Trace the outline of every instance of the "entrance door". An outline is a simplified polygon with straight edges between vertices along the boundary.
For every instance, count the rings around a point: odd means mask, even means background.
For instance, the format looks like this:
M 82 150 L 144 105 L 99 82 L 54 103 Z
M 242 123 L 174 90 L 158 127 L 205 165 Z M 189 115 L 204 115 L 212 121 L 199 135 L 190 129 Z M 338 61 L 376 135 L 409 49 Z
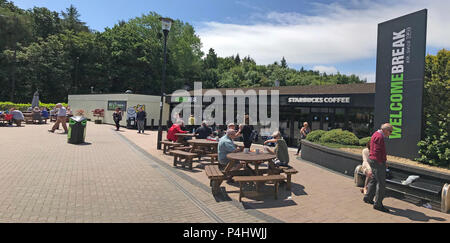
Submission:
M 322 126 L 321 124 L 322 118 L 322 114 L 320 113 L 314 113 L 310 115 L 312 116 L 311 123 L 311 130 L 320 130 L 318 129 L 322 130 Z
M 333 129 L 334 127 L 334 114 L 330 113 L 312 113 L 311 116 L 311 123 L 310 123 L 312 131 L 313 130 L 323 130 L 327 131 Z

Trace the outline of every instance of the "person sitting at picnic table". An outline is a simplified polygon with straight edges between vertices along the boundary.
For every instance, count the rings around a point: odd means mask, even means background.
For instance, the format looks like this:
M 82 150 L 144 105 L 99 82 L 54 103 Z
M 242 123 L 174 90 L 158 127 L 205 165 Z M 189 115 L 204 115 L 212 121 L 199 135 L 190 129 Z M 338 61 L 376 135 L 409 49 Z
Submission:
M 40 125 L 42 122 L 41 112 L 38 106 L 37 106 L 33 108 L 32 115 L 33 123 L 36 120 L 38 120 Z
M 228 160 L 227 156 L 229 153 L 233 153 L 240 152 L 240 149 L 233 143 L 233 139 L 236 138 L 236 131 L 232 129 L 228 129 L 226 133 L 226 135 L 221 138 L 220 139 L 218 145 L 218 160 L 220 169 L 224 170 L 226 166 L 229 162 L 229 158 Z M 242 166 L 240 163 L 233 168 L 235 170 L 239 170 Z
M 43 119 L 48 119 L 49 117 L 49 112 L 48 112 L 46 107 L 41 107 L 41 115 Z
M 21 123 L 24 119 L 24 117 L 23 113 L 19 110 L 16 110 L 14 107 L 10 109 L 10 113 L 12 116 L 12 120 L 10 120 L 10 124 L 11 126 L 13 122 L 14 123 L 19 127 L 21 127 Z
M 168 130 L 167 137 L 168 140 L 175 142 L 178 140 L 178 135 L 177 137 L 176 133 L 188 133 L 180 128 L 184 126 L 184 122 L 183 121 L 179 121 L 178 123 L 173 124 L 171 128 Z
M 276 159 L 274 161 L 275 165 L 280 166 L 287 166 L 289 162 L 289 156 L 287 143 L 285 141 L 282 137 L 280 132 L 278 131 L 277 131 L 272 134 L 273 139 L 267 140 L 264 142 L 264 146 L 265 145 L 269 143 L 274 143 L 276 144 L 274 150 L 269 149 L 271 148 L 266 148 L 269 153 L 272 154 L 276 155 Z
M 205 139 L 212 135 L 212 131 L 208 126 L 206 121 L 203 121 L 200 127 L 196 129 L 195 134 L 197 139 Z

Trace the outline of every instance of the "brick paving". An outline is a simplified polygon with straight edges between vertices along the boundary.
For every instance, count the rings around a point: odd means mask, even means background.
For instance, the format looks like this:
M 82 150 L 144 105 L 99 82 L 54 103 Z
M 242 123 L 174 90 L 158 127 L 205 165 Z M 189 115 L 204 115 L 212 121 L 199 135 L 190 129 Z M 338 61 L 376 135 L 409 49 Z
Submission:
M 222 184 L 225 198 L 214 198 L 211 193 L 208 180 L 198 163 L 194 163 L 194 171 L 173 168 L 171 157 L 156 149 L 156 132 L 148 131 L 146 135 L 137 134 L 136 130 L 123 129 L 119 132 L 114 131 L 113 126 L 88 123 L 86 145 L 74 145 L 66 143 L 66 135 L 48 133 L 49 125 L 27 125 L 21 128 L 13 127 L 0 127 L 0 222 L 449 222 L 450 215 L 431 210 L 392 198 L 385 199 L 385 205 L 395 212 L 391 215 L 373 210 L 370 205 L 364 204 L 359 189 L 354 186 L 353 179 L 334 173 L 304 161 L 295 159 L 295 150 L 291 151 L 291 164 L 300 172 L 293 176 L 293 190 L 291 194 L 280 187 L 279 200 L 274 200 L 271 193 L 272 188 L 266 188 L 270 195 L 243 197 L 243 203 L 238 203 L 239 189 L 236 185 Z
M 279 192 L 279 200 L 273 200 L 272 188 L 267 188 L 267 195 L 248 198 L 244 197 L 242 203 L 238 203 L 239 193 L 239 188 L 237 184 L 231 185 L 225 183 L 221 185 L 226 192 L 225 194 L 236 203 L 248 210 L 255 210 L 285 222 L 375 222 L 385 223 L 404 222 L 450 222 L 450 215 L 422 207 L 391 197 L 385 198 L 384 203 L 393 213 L 387 214 L 374 210 L 371 205 L 365 204 L 362 200 L 362 195 L 358 187 L 355 187 L 353 179 L 334 172 L 301 159 L 295 155 L 296 149 L 290 148 L 290 164 L 300 172 L 292 177 L 292 192 L 286 192 L 282 186 Z M 125 137 L 156 158 L 164 162 L 169 166 L 172 166 L 172 157 L 164 154 L 156 149 L 157 131 L 146 131 L 145 135 L 139 134 L 134 130 L 126 130 L 120 135 Z M 173 169 L 203 184 L 209 191 L 209 181 L 202 168 L 202 164 L 208 164 L 207 162 L 193 163 L 194 171 L 182 169 L 178 167 Z
M 0 127 L 0 222 L 175 222 L 272 222 L 277 220 L 259 215 L 252 215 L 229 202 L 218 203 L 204 190 L 160 166 L 135 149 L 113 130 L 111 126 L 88 123 L 86 145 L 76 145 L 68 144 L 66 135 L 48 133 L 49 125 L 27 125 L 23 127 Z

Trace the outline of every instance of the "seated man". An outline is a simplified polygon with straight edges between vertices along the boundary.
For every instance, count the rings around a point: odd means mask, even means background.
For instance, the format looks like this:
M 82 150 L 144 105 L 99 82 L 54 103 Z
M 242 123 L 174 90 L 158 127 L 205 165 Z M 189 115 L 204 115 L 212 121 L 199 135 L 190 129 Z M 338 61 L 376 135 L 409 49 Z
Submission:
M 280 132 L 278 131 L 277 131 L 272 134 L 273 139 L 267 140 L 264 142 L 264 146 L 265 145 L 269 143 L 275 143 L 276 145 L 273 151 L 269 148 L 267 148 L 267 151 L 272 154 L 276 155 L 275 164 L 276 165 L 283 166 L 287 166 L 289 162 L 288 146 L 287 145 L 285 141 L 282 137 Z
M 13 117 L 12 118 L 12 122 L 17 123 L 15 124 L 19 127 L 21 126 L 21 122 L 24 120 L 24 116 L 22 112 L 19 110 L 15 110 L 15 108 L 11 108 L 10 113 Z
M 48 112 L 46 107 L 41 107 L 41 114 L 43 119 L 48 119 L 49 117 L 49 112 Z
M 197 139 L 205 139 L 212 135 L 212 130 L 207 126 L 207 122 L 205 121 L 203 121 L 200 127 L 196 129 L 195 134 Z
M 168 131 L 167 135 L 167 139 L 173 142 L 176 142 L 178 139 L 178 135 L 177 137 L 176 133 L 187 133 L 187 131 L 184 131 L 180 128 L 185 125 L 183 121 L 179 121 L 178 123 L 173 124 L 171 128 Z
M 35 106 L 37 107 L 34 107 L 32 113 L 32 119 L 34 124 L 34 121 L 39 121 L 39 125 L 40 124 L 42 123 L 41 110 L 40 111 L 39 107 Z
M 233 139 L 236 138 L 236 131 L 232 129 L 228 129 L 226 133 L 226 135 L 221 138 L 220 139 L 218 145 L 218 160 L 220 168 L 223 170 L 229 162 L 228 157 L 227 159 L 227 154 L 232 153 L 238 152 L 241 150 L 233 143 Z M 239 169 L 242 167 L 239 163 L 234 169 Z

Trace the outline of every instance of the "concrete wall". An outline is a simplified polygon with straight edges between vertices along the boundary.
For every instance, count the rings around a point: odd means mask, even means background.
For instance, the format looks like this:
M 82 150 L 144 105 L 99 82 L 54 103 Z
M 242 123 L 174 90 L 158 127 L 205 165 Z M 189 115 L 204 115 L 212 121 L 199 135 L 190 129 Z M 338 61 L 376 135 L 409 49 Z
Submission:
M 92 111 L 96 109 L 104 109 L 105 111 L 103 123 L 110 124 L 114 124 L 112 116 L 114 111 L 108 109 L 108 101 L 127 101 L 127 108 L 136 106 L 137 105 L 145 105 L 145 110 L 147 113 L 147 126 L 151 126 L 151 120 L 154 119 L 154 125 L 157 126 L 159 120 L 160 96 L 141 95 L 133 94 L 89 94 L 87 95 L 68 95 L 68 103 L 74 113 L 81 109 L 85 111 L 85 115 L 88 119 L 95 120 Z M 164 102 L 164 110 L 162 124 L 165 125 L 169 117 L 169 105 Z M 123 120 L 119 123 L 123 126 L 126 126 L 127 115 L 127 111 L 123 109 Z

